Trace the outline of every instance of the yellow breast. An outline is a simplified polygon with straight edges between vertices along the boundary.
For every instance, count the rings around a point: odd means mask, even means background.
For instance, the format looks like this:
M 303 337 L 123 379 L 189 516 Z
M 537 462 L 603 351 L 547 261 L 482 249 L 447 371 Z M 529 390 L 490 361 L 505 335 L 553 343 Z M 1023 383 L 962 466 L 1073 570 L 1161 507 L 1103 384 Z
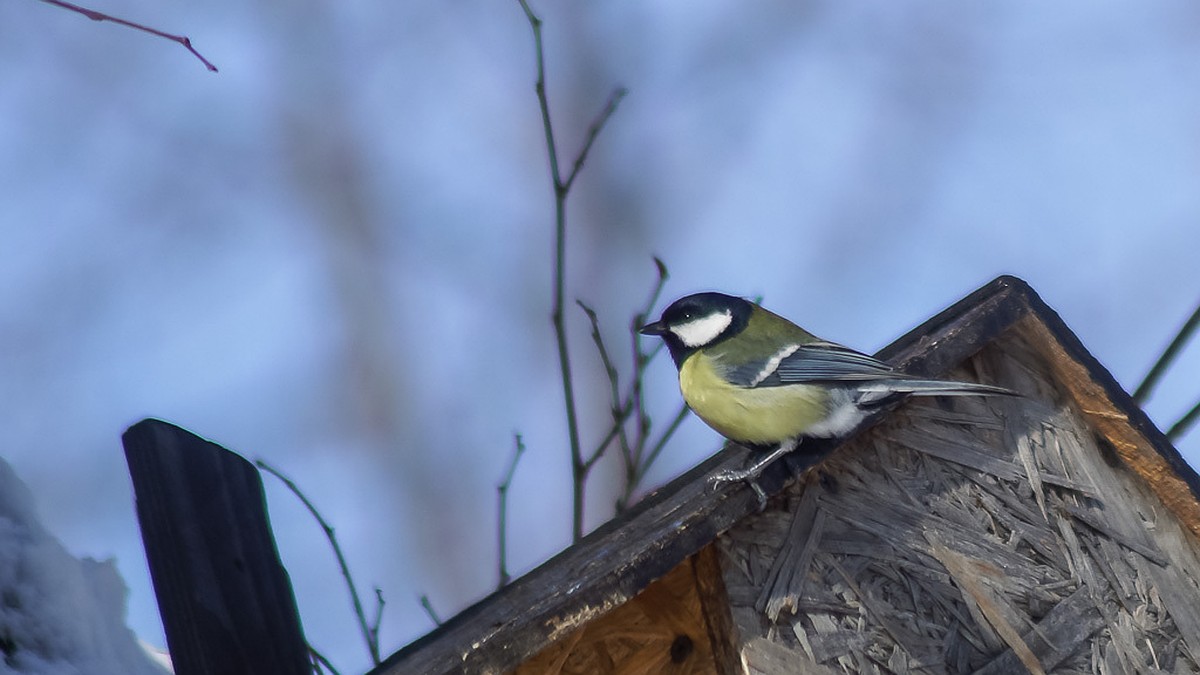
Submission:
M 730 384 L 716 372 L 712 358 L 697 351 L 685 360 L 679 371 L 680 388 L 686 403 L 703 421 L 729 439 L 744 443 L 771 444 L 802 435 L 806 429 L 825 417 L 828 395 L 820 387 L 805 385 L 753 388 L 738 387 Z

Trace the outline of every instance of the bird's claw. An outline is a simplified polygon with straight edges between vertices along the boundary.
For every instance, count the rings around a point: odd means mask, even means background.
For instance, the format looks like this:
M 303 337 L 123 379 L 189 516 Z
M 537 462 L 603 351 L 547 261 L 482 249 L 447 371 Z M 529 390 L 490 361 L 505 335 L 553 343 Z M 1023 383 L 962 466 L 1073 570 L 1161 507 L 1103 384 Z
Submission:
M 711 476 L 709 480 L 711 485 L 714 489 L 718 488 L 723 483 L 744 482 L 754 490 L 758 500 L 758 511 L 761 512 L 765 509 L 767 502 L 767 496 L 762 487 L 758 484 L 756 480 L 761 472 L 755 472 L 751 470 L 726 470 Z

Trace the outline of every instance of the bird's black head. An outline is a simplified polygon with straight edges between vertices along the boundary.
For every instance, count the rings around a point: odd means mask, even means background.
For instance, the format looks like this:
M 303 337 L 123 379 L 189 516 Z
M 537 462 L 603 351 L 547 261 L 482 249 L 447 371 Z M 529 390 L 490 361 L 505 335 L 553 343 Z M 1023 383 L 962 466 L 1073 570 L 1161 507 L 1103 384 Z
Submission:
M 693 352 L 733 336 L 742 331 L 749 321 L 754 306 L 744 299 L 715 292 L 708 292 L 689 295 L 677 300 L 665 309 L 660 320 L 639 328 L 641 334 L 660 336 L 665 341 L 677 367 Z

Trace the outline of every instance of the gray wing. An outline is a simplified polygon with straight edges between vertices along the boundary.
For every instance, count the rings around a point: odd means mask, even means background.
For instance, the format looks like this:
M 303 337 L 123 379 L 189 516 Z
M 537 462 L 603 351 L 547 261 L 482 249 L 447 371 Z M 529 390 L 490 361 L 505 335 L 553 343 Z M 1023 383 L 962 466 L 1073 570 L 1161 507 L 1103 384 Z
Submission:
M 725 375 L 732 383 L 746 387 L 763 387 L 810 383 L 851 383 L 890 378 L 901 377 L 887 364 L 867 355 L 834 343 L 817 342 L 795 347 L 791 352 L 784 350 L 769 358 L 741 365 L 726 371 Z

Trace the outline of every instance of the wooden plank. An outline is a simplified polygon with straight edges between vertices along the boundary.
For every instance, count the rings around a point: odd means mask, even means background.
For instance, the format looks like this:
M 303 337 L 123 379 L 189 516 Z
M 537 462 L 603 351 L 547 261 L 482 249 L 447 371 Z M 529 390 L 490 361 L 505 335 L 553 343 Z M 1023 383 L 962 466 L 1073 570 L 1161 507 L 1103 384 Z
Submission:
M 138 517 L 175 672 L 179 675 L 257 675 L 262 673 L 308 675 L 312 670 L 289 578 L 280 561 L 269 524 L 260 477 L 253 465 L 235 454 L 166 422 L 147 418 L 127 430 L 122 438 L 135 493 Z

